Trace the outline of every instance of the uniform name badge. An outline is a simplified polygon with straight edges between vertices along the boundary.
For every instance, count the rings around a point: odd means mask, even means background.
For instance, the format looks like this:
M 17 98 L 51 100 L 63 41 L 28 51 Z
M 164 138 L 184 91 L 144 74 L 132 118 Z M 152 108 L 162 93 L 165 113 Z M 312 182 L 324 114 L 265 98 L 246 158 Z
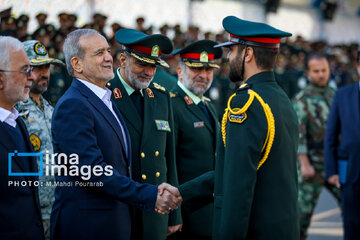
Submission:
M 194 128 L 204 127 L 204 122 L 202 121 L 198 122 L 194 122 Z
M 162 120 L 155 120 L 156 125 L 157 129 L 157 130 L 162 131 L 166 131 L 171 132 L 171 131 L 168 121 Z
M 247 117 L 246 113 L 241 113 L 243 114 L 237 114 L 239 115 L 233 114 L 229 114 L 229 121 L 232 122 L 241 124 L 241 123 L 245 121 Z

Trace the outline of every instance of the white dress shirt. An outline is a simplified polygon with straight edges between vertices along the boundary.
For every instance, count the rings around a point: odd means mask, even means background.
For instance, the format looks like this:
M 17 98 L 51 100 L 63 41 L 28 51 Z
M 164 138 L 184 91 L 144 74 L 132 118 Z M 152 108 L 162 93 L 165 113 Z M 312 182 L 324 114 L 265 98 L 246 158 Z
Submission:
M 16 122 L 17 117 L 18 119 L 19 114 L 17 110 L 13 107 L 10 111 L 0 107 L 0 121 L 3 122 L 4 122 L 13 127 L 16 128 L 17 123 Z

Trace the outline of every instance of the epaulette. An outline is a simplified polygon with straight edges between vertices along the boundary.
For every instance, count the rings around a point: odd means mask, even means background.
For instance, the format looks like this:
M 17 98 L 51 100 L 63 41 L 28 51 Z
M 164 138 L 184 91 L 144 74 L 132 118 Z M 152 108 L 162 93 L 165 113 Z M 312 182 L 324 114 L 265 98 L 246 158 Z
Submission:
M 211 99 L 204 96 L 203 95 L 203 99 L 208 102 L 211 102 Z
M 243 84 L 242 83 L 236 91 L 238 92 L 239 91 L 248 90 L 246 89 L 251 89 L 251 85 L 246 83 Z
M 167 90 L 165 88 L 157 83 L 153 83 L 154 87 L 155 88 L 161 90 L 165 92 Z
M 111 89 L 111 82 L 109 82 L 105 85 L 107 85 L 107 87 Z

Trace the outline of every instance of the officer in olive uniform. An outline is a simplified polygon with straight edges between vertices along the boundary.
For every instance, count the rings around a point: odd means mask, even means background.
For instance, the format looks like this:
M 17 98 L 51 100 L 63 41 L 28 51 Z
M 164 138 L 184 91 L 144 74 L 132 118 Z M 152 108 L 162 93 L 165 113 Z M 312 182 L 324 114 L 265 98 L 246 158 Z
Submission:
M 33 68 L 33 72 L 36 78 L 30 90 L 29 99 L 25 102 L 19 102 L 16 106 L 25 123 L 30 136 L 30 140 L 33 145 L 35 152 L 40 152 L 44 154 L 52 154 L 53 150 L 51 130 L 51 123 L 53 108 L 43 97 L 42 95 L 47 89 L 50 78 L 50 64 L 65 66 L 59 59 L 49 58 L 46 48 L 42 43 L 36 40 L 24 41 L 24 48 L 29 58 L 30 64 Z M 45 239 L 50 239 L 50 217 L 54 200 L 54 194 L 55 186 L 47 186 L 47 182 L 55 181 L 54 176 L 39 176 L 39 180 L 41 183 L 39 186 L 39 197 L 45 234 Z M 43 166 L 45 173 L 45 163 Z
M 176 169 L 175 154 L 173 115 L 169 92 L 164 88 L 158 84 L 151 82 L 155 73 L 157 65 L 168 67 L 168 64 L 160 58 L 162 53 L 170 53 L 172 49 L 172 45 L 170 40 L 166 36 L 158 34 L 154 35 L 147 35 L 134 29 L 121 29 L 115 33 L 115 38 L 119 43 L 123 45 L 123 52 L 119 55 L 120 66 L 115 73 L 115 78 L 110 81 L 107 86 L 112 92 L 112 98 L 124 118 L 131 137 L 132 155 L 132 175 L 133 179 L 141 183 L 146 183 L 158 185 L 165 181 L 174 186 L 178 185 Z M 171 232 L 177 230 L 181 227 L 181 217 L 180 208 L 167 215 L 162 215 L 155 213 L 135 211 L 135 220 L 133 232 L 133 239 L 150 239 L 159 240 L 166 239 L 168 228 Z
M 297 174 L 296 169 L 298 138 L 299 131 L 296 114 L 288 97 L 275 81 L 273 70 L 281 38 L 292 35 L 274 28 L 266 24 L 242 20 L 233 16 L 228 16 L 223 21 L 223 26 L 230 35 L 230 41 L 216 46 L 225 46 L 230 48 L 228 56 L 230 64 L 230 72 L 229 76 L 232 81 L 241 81 L 242 84 L 230 98 L 222 120 L 222 142 L 217 150 L 215 173 L 214 226 L 213 239 L 217 240 L 228 239 L 284 239 L 288 240 L 299 239 L 299 228 L 297 204 Z
M 214 68 L 220 68 L 214 61 L 222 56 L 222 52 L 221 48 L 213 48 L 218 43 L 208 40 L 201 40 L 190 44 L 183 48 L 175 50 L 172 54 L 180 56 L 179 66 L 177 67 L 178 79 L 177 85 L 172 91 L 171 95 L 174 112 L 177 171 L 180 185 L 201 175 L 206 172 L 214 170 L 215 163 L 216 138 L 219 128 L 218 119 L 215 108 L 209 99 L 203 96 L 212 84 Z M 212 232 L 213 210 L 213 199 L 209 198 L 211 202 L 196 210 L 192 209 L 194 202 L 192 201 L 182 204 L 182 209 L 183 227 L 181 232 L 174 234 L 170 239 L 211 239 Z M 189 191 L 198 191 L 194 188 L 189 188 Z M 183 191 L 181 195 L 187 195 Z

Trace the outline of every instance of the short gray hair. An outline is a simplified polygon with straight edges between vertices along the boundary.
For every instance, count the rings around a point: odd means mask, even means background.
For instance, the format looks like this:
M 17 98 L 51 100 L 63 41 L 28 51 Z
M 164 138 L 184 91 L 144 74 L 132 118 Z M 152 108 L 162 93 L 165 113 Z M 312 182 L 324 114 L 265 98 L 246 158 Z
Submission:
M 178 63 L 178 67 L 180 67 L 182 71 L 182 72 L 186 72 L 186 66 L 184 62 L 180 59 Z
M 71 60 L 73 57 L 77 57 L 81 59 L 83 59 L 85 53 L 79 42 L 80 38 L 83 37 L 87 37 L 95 35 L 100 34 L 98 31 L 91 29 L 78 29 L 68 34 L 64 42 L 63 49 L 67 71 L 72 77 L 74 73 L 74 69 L 73 69 L 71 64 Z
M 13 51 L 19 51 L 24 49 L 24 45 L 17 39 L 13 37 L 7 36 L 0 36 L 0 69 L 4 70 L 8 70 L 10 69 L 6 69 L 9 67 L 11 58 L 10 57 L 10 52 Z

